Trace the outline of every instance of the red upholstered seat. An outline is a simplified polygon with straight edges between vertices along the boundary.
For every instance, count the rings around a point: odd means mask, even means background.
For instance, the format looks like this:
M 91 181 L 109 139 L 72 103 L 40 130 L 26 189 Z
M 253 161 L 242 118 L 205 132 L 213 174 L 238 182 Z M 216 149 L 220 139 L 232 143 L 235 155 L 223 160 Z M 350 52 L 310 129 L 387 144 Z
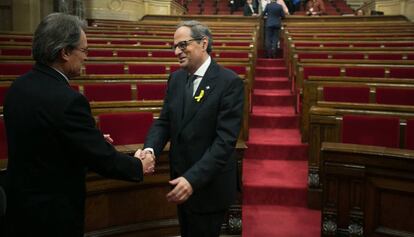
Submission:
M 1 117 L 0 120 L 0 159 L 7 159 L 8 154 L 7 149 L 7 144 L 6 133 L 4 121 Z
M 169 50 L 167 51 L 152 51 L 152 57 L 173 57 L 175 58 L 176 56 L 174 52 Z
M 129 74 L 166 74 L 166 69 L 164 65 L 146 65 L 134 64 L 130 64 L 128 65 L 129 69 Z
M 22 49 L 17 48 L 13 49 L 0 49 L 1 55 L 18 56 L 31 56 L 32 52 L 32 50 L 30 49 Z
M 384 53 L 379 53 L 377 54 L 369 54 L 368 57 L 371 60 L 402 60 L 402 54 L 396 53 L 398 54 Z
M 131 95 L 132 93 L 130 84 L 90 84 L 88 85 L 84 85 L 84 94 L 88 99 L 90 101 L 125 101 L 130 100 L 132 99 Z
M 305 80 L 309 78 L 309 76 L 340 76 L 340 68 L 338 67 L 314 67 L 310 66 L 310 67 L 305 66 L 303 69 L 303 73 L 304 77 Z
M 111 44 L 122 45 L 133 45 L 137 44 L 137 41 L 135 40 L 111 40 L 110 42 Z
M 140 100 L 162 100 L 164 99 L 167 86 L 167 84 L 137 84 L 137 99 Z
M 99 122 L 99 127 L 104 134 L 110 134 L 114 141 L 114 145 L 136 144 L 143 143 L 150 127 L 153 121 L 153 117 L 152 113 L 141 113 L 135 112 L 133 113 L 124 113 L 102 114 L 98 116 Z
M 3 106 L 4 105 L 4 101 L 7 90 L 9 86 L 0 86 L 0 106 Z
M 414 43 L 410 42 L 387 42 L 389 43 L 384 43 L 384 46 L 387 47 L 414 47 Z
M 407 121 L 407 125 L 405 131 L 406 136 L 405 139 L 405 148 L 408 149 L 414 150 L 414 119 L 408 119 Z
M 414 68 L 390 68 L 390 72 L 389 77 L 394 78 L 414 78 Z
M 399 148 L 400 127 L 399 118 L 391 117 L 378 117 L 374 116 L 352 115 L 343 115 L 342 136 L 342 142 L 345 143 L 358 144 L 365 145 L 382 146 L 394 148 Z
M 353 44 L 355 48 L 356 47 L 379 47 L 383 44 L 380 43 L 369 42 L 365 43 L 355 43 Z
M 1 63 L 0 66 L 0 75 L 14 75 L 18 76 L 22 75 L 26 73 L 32 69 L 33 65 L 28 63 L 25 64 L 21 63 Z
M 328 53 L 298 53 L 298 58 L 299 60 L 304 59 L 328 59 Z
M 332 57 L 334 59 L 364 59 L 364 54 L 360 53 L 345 53 L 341 54 L 337 53 L 339 54 L 333 54 Z
M 368 87 L 333 87 L 327 86 L 323 88 L 324 101 L 344 102 L 363 103 L 369 103 L 370 93 L 370 88 Z
M 92 39 L 88 39 L 88 43 L 91 44 L 106 44 L 109 42 L 106 40 Z
M 348 67 L 350 68 L 346 68 L 345 76 L 356 77 L 385 77 L 385 69 L 380 67 L 376 68 L 364 67 L 360 68 L 356 67 Z
M 88 53 L 88 57 L 112 57 L 113 55 L 113 51 L 111 50 L 101 50 L 95 49 L 93 50 L 89 50 Z
M 168 42 L 160 41 L 140 41 L 140 44 L 143 45 L 168 45 Z
M 85 73 L 88 74 L 124 74 L 124 65 L 122 64 L 85 64 Z
M 148 57 L 148 52 L 146 51 L 130 50 L 118 50 L 117 56 L 118 55 L 120 57 Z
M 414 89 L 392 88 L 377 88 L 376 91 L 376 102 L 380 104 L 405 105 L 414 105 Z

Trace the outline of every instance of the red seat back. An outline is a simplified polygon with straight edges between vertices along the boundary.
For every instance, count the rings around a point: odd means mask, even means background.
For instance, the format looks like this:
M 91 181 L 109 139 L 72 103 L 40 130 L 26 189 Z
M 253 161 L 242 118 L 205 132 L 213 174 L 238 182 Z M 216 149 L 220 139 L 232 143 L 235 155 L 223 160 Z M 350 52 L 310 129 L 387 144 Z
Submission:
M 345 75 L 347 76 L 354 77 L 385 77 L 385 69 L 383 68 L 379 68 L 361 67 L 363 68 L 355 67 L 349 67 L 351 68 L 347 68 L 346 71 Z
M 144 65 L 134 64 L 130 64 L 128 65 L 129 69 L 129 74 L 166 74 L 166 69 L 164 65 Z
M 376 91 L 376 102 L 380 104 L 405 105 L 414 105 L 414 89 L 410 89 L 388 88 L 377 88 Z
M 324 101 L 328 101 L 341 102 L 364 103 L 369 103 L 370 93 L 370 88 L 368 87 L 333 87 L 327 86 L 323 88 Z
M 130 100 L 132 99 L 131 95 L 132 93 L 130 84 L 90 84 L 88 85 L 84 85 L 84 94 L 88 99 L 90 101 L 125 101 Z
M 163 100 L 165 96 L 167 84 L 137 84 L 137 99 L 140 100 Z
M 20 63 L 14 64 L 16 63 L 1 63 L 0 66 L 0 75 L 14 75 L 18 76 L 22 75 L 26 73 L 32 69 L 33 65 L 31 64 L 25 63 L 27 64 Z
M 85 64 L 85 72 L 87 75 L 90 74 L 124 74 L 124 65 L 122 64 Z
M 114 113 L 112 114 L 103 114 L 99 115 L 99 126 L 101 130 L 104 134 L 110 134 L 114 141 L 114 145 L 138 144 L 143 143 L 150 127 L 153 121 L 153 117 L 152 113 Z
M 377 117 L 373 116 L 353 115 L 343 115 L 342 138 L 342 142 L 345 143 L 378 146 L 382 146 L 394 148 L 399 148 L 400 127 L 399 118 L 391 117 Z
M 310 66 L 310 67 L 305 66 L 303 69 L 303 73 L 304 77 L 303 77 L 305 80 L 309 78 L 309 76 L 340 76 L 340 68 L 338 67 L 314 67 Z

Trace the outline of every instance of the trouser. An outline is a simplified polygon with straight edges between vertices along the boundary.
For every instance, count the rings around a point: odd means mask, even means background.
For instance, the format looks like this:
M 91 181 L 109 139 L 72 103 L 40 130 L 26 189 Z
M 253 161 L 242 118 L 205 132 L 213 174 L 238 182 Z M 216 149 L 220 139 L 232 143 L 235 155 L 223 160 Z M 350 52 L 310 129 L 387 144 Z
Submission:
M 275 57 L 277 49 L 277 45 L 279 41 L 279 35 L 280 27 L 266 27 L 266 39 L 265 44 L 267 57 L 270 58 Z
M 190 211 L 189 209 L 182 205 L 178 205 L 178 216 L 180 225 L 181 237 L 219 237 L 222 223 L 224 222 L 225 211 L 221 211 L 212 213 L 195 213 Z

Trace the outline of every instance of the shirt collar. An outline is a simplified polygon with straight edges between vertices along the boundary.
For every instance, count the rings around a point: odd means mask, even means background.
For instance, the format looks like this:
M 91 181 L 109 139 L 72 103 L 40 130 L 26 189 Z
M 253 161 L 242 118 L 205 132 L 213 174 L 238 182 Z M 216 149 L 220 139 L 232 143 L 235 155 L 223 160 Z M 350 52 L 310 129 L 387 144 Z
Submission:
M 211 61 L 211 57 L 209 55 L 208 57 L 202 65 L 198 68 L 194 74 L 195 75 L 197 75 L 197 77 L 204 77 L 204 73 L 205 74 L 207 70 L 210 65 Z

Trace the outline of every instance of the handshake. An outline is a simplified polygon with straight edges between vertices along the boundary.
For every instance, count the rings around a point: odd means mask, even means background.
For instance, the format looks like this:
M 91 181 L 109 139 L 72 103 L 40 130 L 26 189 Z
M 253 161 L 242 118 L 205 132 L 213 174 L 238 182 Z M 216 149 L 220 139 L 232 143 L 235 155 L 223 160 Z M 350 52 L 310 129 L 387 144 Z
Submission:
M 144 174 L 150 174 L 154 173 L 155 169 L 155 158 L 154 154 L 150 151 L 148 150 L 144 150 L 138 149 L 133 156 L 141 160 Z

